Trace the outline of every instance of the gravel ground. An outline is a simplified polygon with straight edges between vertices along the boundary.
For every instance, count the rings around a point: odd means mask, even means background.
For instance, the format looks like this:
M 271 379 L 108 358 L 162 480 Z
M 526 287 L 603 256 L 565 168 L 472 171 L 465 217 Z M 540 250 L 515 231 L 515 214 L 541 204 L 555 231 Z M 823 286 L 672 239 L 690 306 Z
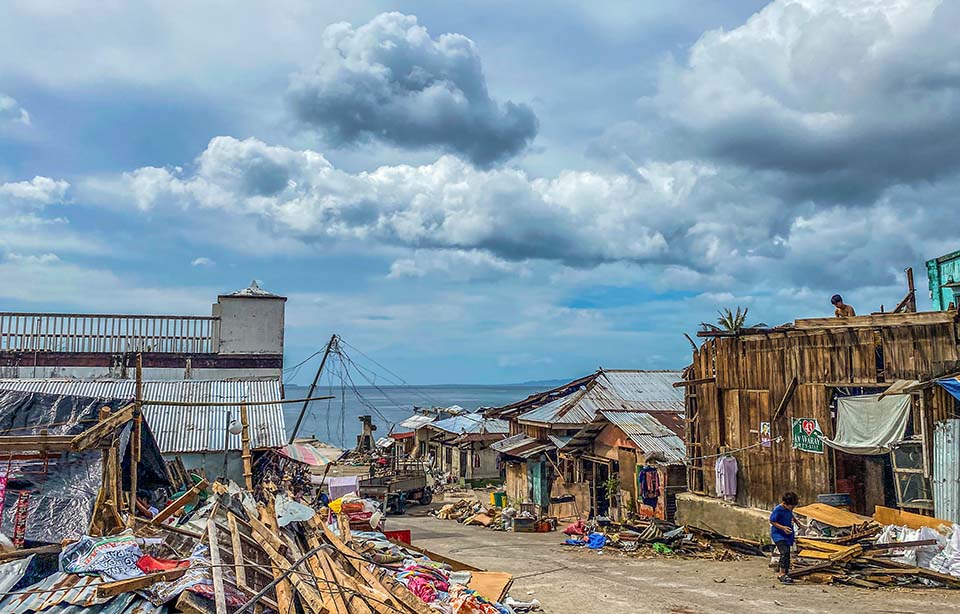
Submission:
M 599 553 L 561 547 L 562 534 L 505 533 L 421 515 L 390 516 L 386 525 L 389 530 L 410 529 L 417 545 L 485 569 L 511 572 L 516 577 L 510 594 L 517 600 L 539 599 L 546 614 L 602 612 L 714 613 L 719 612 L 829 612 L 890 614 L 960 612 L 960 592 L 937 589 L 890 589 L 872 590 L 843 586 L 800 584 L 784 586 L 777 583 L 766 559 L 752 557 L 739 561 L 687 560 L 667 558 L 637 558 L 614 551 Z M 412 507 L 412 515 L 422 511 Z

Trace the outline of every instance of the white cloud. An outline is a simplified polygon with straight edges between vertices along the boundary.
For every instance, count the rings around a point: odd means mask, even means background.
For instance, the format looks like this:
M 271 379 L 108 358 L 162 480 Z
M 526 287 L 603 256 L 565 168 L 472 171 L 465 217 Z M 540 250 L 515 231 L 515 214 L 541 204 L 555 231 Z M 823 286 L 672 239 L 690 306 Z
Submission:
M 6 196 L 27 201 L 32 201 L 44 204 L 49 204 L 63 201 L 70 184 L 63 180 L 56 180 L 41 176 L 35 176 L 31 181 L 0 183 L 0 197 Z
M 524 277 L 530 275 L 530 268 L 523 263 L 513 262 L 498 258 L 487 252 L 479 250 L 415 250 L 411 257 L 398 259 L 392 263 L 387 277 L 390 279 L 419 278 L 435 275 L 458 281 L 467 281 L 500 277 L 506 275 Z
M 321 37 L 322 51 L 314 67 L 295 76 L 290 89 L 290 99 L 295 113 L 301 121 L 320 130 L 333 145 L 345 145 L 367 140 L 377 140 L 405 148 L 438 147 L 465 157 L 480 165 L 487 165 L 514 156 L 531 142 L 539 129 L 537 119 L 530 106 L 510 102 L 500 103 L 490 97 L 478 49 L 472 40 L 460 34 L 444 34 L 434 39 L 414 16 L 397 13 L 382 13 L 357 29 L 345 22 L 328 26 Z
M 0 92 L 0 127 L 5 123 L 16 124 L 21 124 L 27 126 L 31 125 L 31 120 L 30 115 L 26 109 L 18 105 L 17 100 Z
M 684 61 L 665 63 L 654 100 L 659 115 L 673 123 L 696 153 L 757 169 L 774 169 L 792 174 L 783 183 L 812 176 L 810 185 L 803 185 L 803 193 L 834 200 L 856 199 L 866 193 L 874 195 L 892 184 L 936 178 L 960 169 L 960 142 L 953 136 L 960 121 L 960 41 L 955 34 L 960 18 L 960 3 L 938 0 L 775 0 L 736 29 L 707 31 L 695 44 Z
M 530 262 L 555 262 L 571 269 L 552 273 L 558 281 L 575 274 L 570 271 L 622 263 L 657 268 L 647 282 L 662 289 L 681 287 L 743 293 L 746 287 L 781 286 L 785 281 L 810 286 L 894 284 L 901 263 L 919 261 L 920 237 L 932 226 L 924 209 L 883 200 L 856 208 L 811 202 L 797 206 L 757 188 L 755 172 L 692 162 L 651 162 L 624 174 L 566 170 L 554 177 L 532 178 L 520 170 L 503 168 L 483 170 L 448 155 L 424 166 L 388 166 L 355 174 L 336 168 L 321 153 L 268 145 L 258 140 L 216 137 L 189 169 L 140 168 L 101 183 L 112 199 L 135 203 L 157 220 L 169 215 L 173 224 L 189 210 L 193 226 L 241 237 L 246 233 L 277 237 L 327 249 L 332 245 L 411 250 L 407 255 L 395 256 L 389 278 L 439 276 L 462 280 L 529 273 Z M 957 200 L 948 190 L 927 186 L 940 204 Z M 264 249 L 265 242 L 233 241 L 232 249 Z M 917 190 L 910 193 L 911 202 L 930 198 Z M 898 219 L 899 229 L 886 223 Z
M 192 266 L 197 267 L 210 267 L 215 265 L 215 261 L 210 258 L 206 257 L 196 257 L 191 263 Z
M 112 312 L 123 311 L 145 313 L 199 314 L 208 313 L 210 300 L 218 294 L 214 288 L 156 287 L 138 284 L 136 280 L 119 276 L 109 270 L 84 266 L 62 260 L 53 253 L 36 255 L 9 254 L 0 258 L 0 299 L 35 303 L 38 309 L 48 309 L 52 305 L 76 309 Z

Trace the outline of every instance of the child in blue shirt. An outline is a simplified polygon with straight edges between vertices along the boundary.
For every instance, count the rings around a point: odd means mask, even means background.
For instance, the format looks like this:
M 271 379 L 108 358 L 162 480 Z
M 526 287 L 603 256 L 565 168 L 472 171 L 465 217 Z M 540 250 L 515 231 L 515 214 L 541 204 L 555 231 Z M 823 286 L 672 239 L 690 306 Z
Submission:
M 794 532 L 793 527 L 794 523 L 793 510 L 798 504 L 798 495 L 793 492 L 787 492 L 782 497 L 782 502 L 774 508 L 769 518 L 771 539 L 776 547 L 780 554 L 778 569 L 778 578 L 781 583 L 792 584 L 793 580 L 789 577 L 790 559 L 790 550 L 794 543 Z

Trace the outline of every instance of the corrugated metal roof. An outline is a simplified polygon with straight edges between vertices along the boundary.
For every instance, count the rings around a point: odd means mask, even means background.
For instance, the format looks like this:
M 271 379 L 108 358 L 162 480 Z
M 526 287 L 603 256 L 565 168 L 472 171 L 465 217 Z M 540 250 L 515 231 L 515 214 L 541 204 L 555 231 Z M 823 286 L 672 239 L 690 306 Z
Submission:
M 550 425 L 571 426 L 586 425 L 593 421 L 599 412 L 605 410 L 648 411 L 683 411 L 684 406 L 683 391 L 671 385 L 682 379 L 681 371 L 599 371 L 591 382 L 568 395 L 554 400 L 538 408 L 520 415 L 519 421 Z
M 428 427 L 454 434 L 469 434 L 485 432 L 487 433 L 504 434 L 509 432 L 509 427 L 508 423 L 502 420 L 485 418 L 480 414 L 465 414 L 430 423 Z
M 666 412 L 656 415 L 643 412 L 613 411 L 600 412 L 604 418 L 622 430 L 638 447 L 642 452 L 648 455 L 656 453 L 662 454 L 668 462 L 682 463 L 686 453 L 684 441 L 669 428 L 659 421 L 658 417 L 672 421 L 677 420 L 677 415 Z
M 45 612 L 51 614 L 159 614 L 168 611 L 166 606 L 155 606 L 135 593 L 125 593 L 109 598 L 97 598 L 96 586 L 104 582 L 98 577 L 56 572 L 43 580 L 23 590 L 35 592 L 7 596 L 0 601 L 0 612 L 7 614 L 31 614 L 37 612 Z
M 186 407 L 159 405 L 144 406 L 144 415 L 163 454 L 199 452 L 223 452 L 224 439 L 230 420 L 239 420 L 240 408 L 235 406 Z M 143 381 L 143 396 L 145 400 L 188 402 L 252 402 L 275 401 L 282 398 L 279 380 L 200 380 L 154 381 Z M 134 399 L 135 394 L 135 382 L 131 380 L 99 380 L 95 381 L 32 379 L 0 379 L 0 389 L 14 390 L 71 396 L 102 398 Z M 279 447 L 285 444 L 285 427 L 281 404 L 248 407 L 251 445 L 253 449 Z M 229 435 L 229 450 L 242 450 L 241 435 Z
M 542 442 L 536 439 L 523 434 L 518 434 L 494 443 L 490 445 L 490 448 L 505 455 L 523 458 L 528 458 L 547 450 L 554 449 L 555 445 L 551 442 Z
M 428 424 L 436 420 L 436 416 L 431 416 L 416 414 L 399 423 L 398 427 L 411 430 L 416 430 L 427 424 Z

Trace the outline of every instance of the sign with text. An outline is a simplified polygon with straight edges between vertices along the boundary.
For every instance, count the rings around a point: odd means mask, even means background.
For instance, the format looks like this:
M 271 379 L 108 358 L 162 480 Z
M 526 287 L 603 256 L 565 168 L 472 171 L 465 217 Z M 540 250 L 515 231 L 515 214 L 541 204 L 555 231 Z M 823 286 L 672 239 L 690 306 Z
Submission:
M 822 454 L 824 449 L 823 438 L 823 433 L 819 424 L 818 420 L 811 418 L 792 418 L 792 438 L 793 442 L 792 447 L 799 450 L 815 453 Z

